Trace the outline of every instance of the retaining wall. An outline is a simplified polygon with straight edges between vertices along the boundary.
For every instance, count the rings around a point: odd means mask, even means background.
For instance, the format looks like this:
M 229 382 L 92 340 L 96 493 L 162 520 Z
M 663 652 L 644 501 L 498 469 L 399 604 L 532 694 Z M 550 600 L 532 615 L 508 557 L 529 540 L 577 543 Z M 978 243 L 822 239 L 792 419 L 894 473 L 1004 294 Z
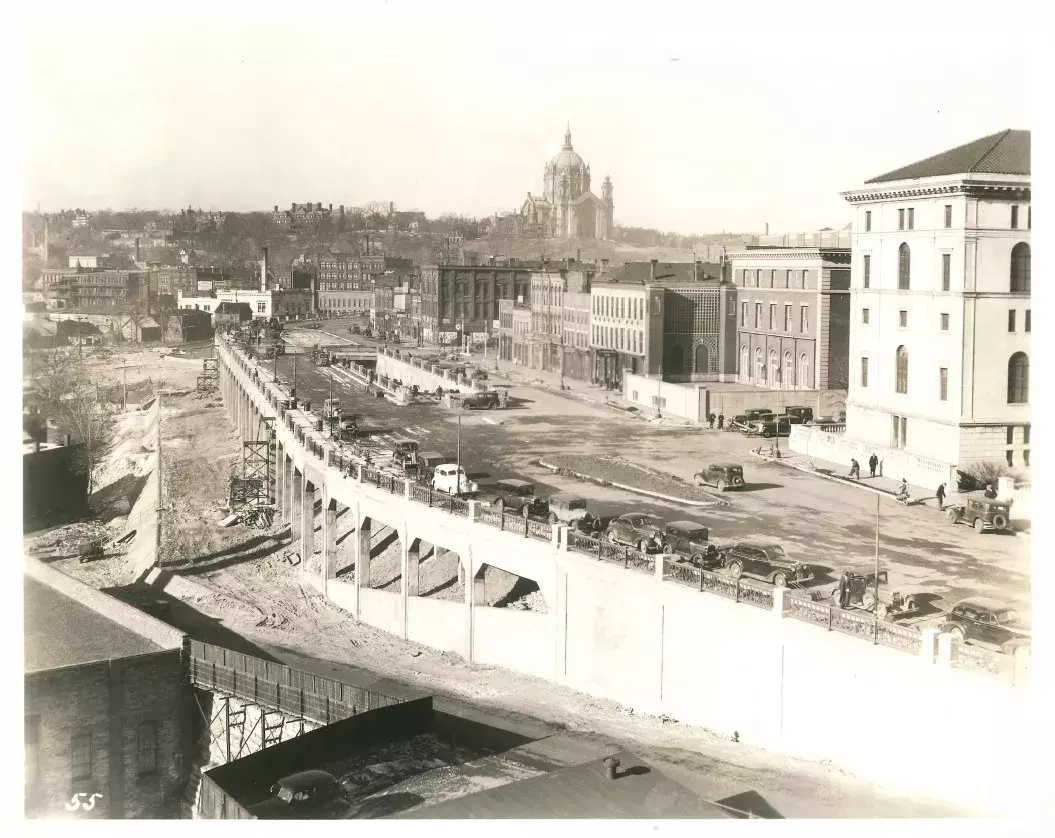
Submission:
M 791 755 L 827 760 L 868 780 L 917 793 L 942 796 L 979 809 L 1010 813 L 1037 784 L 1037 774 L 1018 749 L 1031 739 L 1033 705 L 1031 688 L 954 668 L 961 655 L 965 664 L 980 653 L 927 632 L 909 634 L 902 650 L 872 644 L 874 623 L 856 613 L 839 618 L 858 637 L 832 633 L 833 611 L 785 596 L 786 592 L 725 582 L 697 574 L 699 588 L 658 577 L 647 561 L 600 560 L 568 549 L 566 529 L 555 544 L 489 525 L 473 505 L 460 516 L 413 501 L 410 494 L 379 489 L 307 452 L 282 421 L 276 423 L 280 448 L 331 497 L 350 507 L 357 524 L 367 516 L 396 527 L 404 544 L 415 537 L 457 552 L 470 580 L 488 564 L 536 581 L 549 609 L 545 615 L 482 607 L 473 601 L 476 585 L 467 584 L 465 605 L 424 601 L 404 594 L 375 591 L 331 579 L 324 584 L 330 598 L 363 621 L 394 634 L 481 661 L 548 678 L 590 694 L 609 698 L 644 712 L 661 713 Z M 250 381 L 237 354 L 221 352 L 238 389 L 228 391 L 243 410 L 246 397 L 259 410 L 271 410 L 259 386 Z

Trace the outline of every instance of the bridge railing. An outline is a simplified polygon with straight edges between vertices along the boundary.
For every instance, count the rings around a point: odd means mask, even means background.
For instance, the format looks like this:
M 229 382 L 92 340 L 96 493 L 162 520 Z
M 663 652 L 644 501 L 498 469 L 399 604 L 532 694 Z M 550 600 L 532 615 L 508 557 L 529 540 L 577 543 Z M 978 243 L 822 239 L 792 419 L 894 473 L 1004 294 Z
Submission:
M 188 674 L 192 684 L 203 689 L 218 691 L 325 725 L 372 709 L 402 703 L 407 699 L 392 696 L 307 672 L 214 645 L 191 640 L 188 658 Z
M 923 640 L 920 628 L 878 620 L 869 612 L 840 609 L 831 603 L 817 602 L 789 592 L 784 599 L 784 616 L 813 624 L 828 631 L 833 631 L 912 654 L 919 654 Z M 775 599 L 772 586 L 746 579 L 736 579 L 667 559 L 663 579 L 760 608 L 773 608 Z M 656 556 L 594 538 L 568 527 L 565 546 L 570 551 L 645 573 L 654 575 Z M 960 645 L 952 661 L 953 667 L 1019 683 L 1028 677 L 1028 663 L 1019 663 L 1015 656 Z M 524 537 L 549 542 L 552 536 L 552 525 L 477 505 L 473 517 L 474 521 Z M 434 492 L 427 487 L 411 484 L 410 500 L 462 517 L 470 517 L 468 501 Z M 363 482 L 396 494 L 405 493 L 404 482 L 369 468 L 362 468 Z M 235 354 L 233 358 L 240 369 L 249 371 L 252 364 Z M 288 426 L 295 428 L 292 416 L 287 414 Z M 429 368 L 422 361 L 421 369 Z

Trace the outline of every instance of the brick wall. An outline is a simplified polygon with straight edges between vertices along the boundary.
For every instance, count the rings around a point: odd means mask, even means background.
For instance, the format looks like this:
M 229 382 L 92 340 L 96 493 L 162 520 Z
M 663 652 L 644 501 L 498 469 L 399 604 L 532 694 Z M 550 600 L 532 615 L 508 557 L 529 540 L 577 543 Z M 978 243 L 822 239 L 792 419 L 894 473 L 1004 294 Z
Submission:
M 28 674 L 25 679 L 25 712 L 28 735 L 31 717 L 39 717 L 37 754 L 39 767 L 35 797 L 30 801 L 31 778 L 27 776 L 27 812 L 39 817 L 94 818 L 145 818 L 176 817 L 178 800 L 188 779 L 188 759 L 192 747 L 189 729 L 189 688 L 184 683 L 181 650 L 169 650 L 128 658 Z M 138 761 L 138 736 L 141 723 L 153 723 L 156 729 L 156 771 L 140 776 Z M 72 780 L 71 748 L 74 737 L 85 733 L 91 738 L 91 777 L 86 780 Z M 76 792 L 102 794 L 91 811 L 68 812 L 65 807 Z

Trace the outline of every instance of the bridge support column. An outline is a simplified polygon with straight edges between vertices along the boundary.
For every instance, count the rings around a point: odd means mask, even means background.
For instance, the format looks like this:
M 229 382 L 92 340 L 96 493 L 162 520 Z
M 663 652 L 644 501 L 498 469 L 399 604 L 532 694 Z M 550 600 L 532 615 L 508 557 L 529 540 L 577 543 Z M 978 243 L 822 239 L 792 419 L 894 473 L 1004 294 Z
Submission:
M 464 599 L 466 608 L 465 619 L 465 645 L 464 658 L 472 663 L 474 652 L 475 608 L 477 604 L 484 601 L 485 591 L 482 566 L 476 574 L 472 570 L 472 560 L 471 551 L 463 560 L 468 569 L 463 570 L 460 562 L 460 577 L 464 579 Z
M 276 443 L 275 476 L 274 474 L 275 486 L 275 504 L 278 522 L 284 521 L 285 517 L 285 505 L 286 483 L 287 479 L 286 472 L 286 461 L 284 449 L 281 443 Z
M 289 457 L 285 457 L 286 462 L 285 479 L 285 488 L 282 513 L 285 521 L 289 522 L 291 529 L 291 540 L 292 538 L 292 527 L 294 508 L 293 488 L 295 467 L 293 460 Z
M 403 589 L 405 598 L 410 596 L 419 597 L 419 587 L 420 575 L 419 571 L 421 544 L 420 539 L 408 537 L 406 541 L 410 542 L 409 546 L 404 545 L 402 574 L 404 582 Z
M 290 515 L 291 546 L 297 545 L 301 537 L 303 523 L 302 519 L 304 480 L 303 475 L 294 468 L 292 479 L 292 493 Z M 302 553 L 301 558 L 303 563 L 304 557 Z
M 359 526 L 357 534 L 356 545 L 355 582 L 357 592 L 363 588 L 371 588 L 371 548 L 372 540 L 371 536 L 372 522 L 370 518 L 364 517 Z
M 301 511 L 301 549 L 302 563 L 301 568 L 303 572 L 308 572 L 313 561 L 314 549 L 314 539 L 315 517 L 314 513 L 316 489 L 314 485 L 305 478 L 301 495 L 302 506 Z
M 337 548 L 336 540 L 337 536 L 337 501 L 328 497 L 328 492 L 324 492 L 323 497 L 322 533 L 323 547 L 322 553 L 321 588 L 325 596 L 328 579 L 333 578 L 333 569 Z

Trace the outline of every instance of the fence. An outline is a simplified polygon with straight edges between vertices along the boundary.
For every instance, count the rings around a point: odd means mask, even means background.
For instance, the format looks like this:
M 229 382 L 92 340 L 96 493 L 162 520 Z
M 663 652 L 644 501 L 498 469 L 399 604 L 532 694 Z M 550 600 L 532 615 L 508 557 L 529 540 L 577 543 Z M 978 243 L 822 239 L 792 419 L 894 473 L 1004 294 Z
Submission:
M 784 601 L 785 616 L 815 625 L 825 629 L 912 654 L 919 654 L 923 637 L 918 628 L 879 620 L 868 612 L 841 609 L 829 603 L 818 603 L 800 596 L 786 595 Z M 677 561 L 665 561 L 664 579 L 758 608 L 772 609 L 774 601 L 773 587 L 757 582 L 725 576 Z M 566 550 L 640 572 L 654 574 L 657 557 L 566 528 Z M 961 645 L 951 664 L 956 668 L 1020 681 L 1029 668 L 1018 665 L 1013 656 Z M 515 513 L 477 505 L 473 518 L 475 522 L 538 541 L 552 542 L 553 525 L 525 518 Z M 469 503 L 463 499 L 435 492 L 426 486 L 411 482 L 410 500 L 465 518 L 470 516 Z M 856 446 L 861 444 L 841 437 L 845 426 L 840 425 L 822 430 L 814 426 L 792 426 L 792 441 L 811 446 L 823 440 L 822 445 Z M 365 466 L 362 470 L 363 482 L 396 494 L 404 494 L 404 480 Z M 941 466 L 937 461 L 897 452 L 910 460 L 915 468 L 932 470 Z M 250 365 L 235 355 L 234 360 L 246 371 Z M 292 415 L 287 415 L 289 426 L 300 431 Z M 343 472 L 347 459 L 334 456 Z M 348 473 L 354 473 L 355 464 L 349 462 Z
M 324 724 L 353 716 L 365 711 L 401 703 L 406 700 L 310 673 L 199 641 L 190 641 L 189 675 L 191 683 L 200 688 L 222 692 L 302 718 Z

